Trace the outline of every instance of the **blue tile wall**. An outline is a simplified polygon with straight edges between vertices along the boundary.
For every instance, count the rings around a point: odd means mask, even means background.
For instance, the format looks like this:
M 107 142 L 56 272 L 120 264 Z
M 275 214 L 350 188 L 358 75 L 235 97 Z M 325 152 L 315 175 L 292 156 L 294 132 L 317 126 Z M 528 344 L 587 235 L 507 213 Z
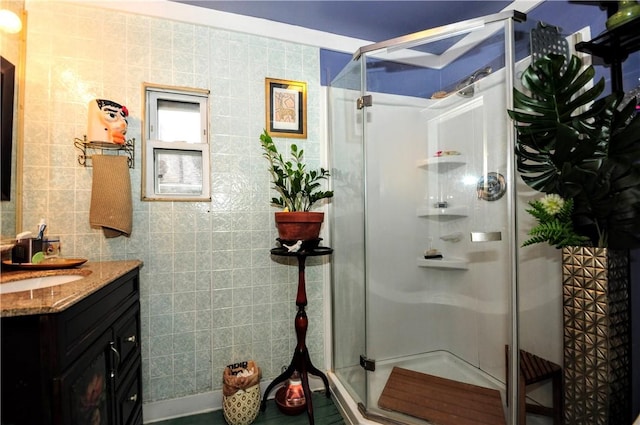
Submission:
M 267 162 L 261 157 L 258 137 L 265 125 L 264 77 L 308 82 L 308 138 L 302 141 L 311 167 L 320 163 L 320 115 L 319 52 L 317 48 L 198 25 L 102 9 L 88 5 L 53 1 L 29 3 L 25 104 L 24 224 L 27 229 L 45 216 L 51 233 L 62 236 L 62 255 L 101 261 L 137 258 L 142 260 L 142 337 L 144 402 L 157 401 L 220 390 L 224 365 L 253 358 L 262 369 L 265 380 L 276 376 L 291 357 L 295 343 L 293 324 L 297 268 L 292 264 L 277 264 L 268 254 L 276 239 Z M 140 200 L 141 171 L 142 83 L 210 89 L 212 202 L 144 202 Z M 127 106 L 130 112 L 128 136 L 135 138 L 135 168 L 131 170 L 134 207 L 132 237 L 105 239 L 101 231 L 89 227 L 92 169 L 79 166 L 73 140 L 86 134 L 87 104 L 91 98 L 109 98 Z M 309 309 L 309 343 L 314 364 L 324 365 L 324 335 L 322 323 L 322 268 L 310 265 L 307 281 L 310 300 L 316 305 Z M 283 148 L 290 140 L 276 139 Z

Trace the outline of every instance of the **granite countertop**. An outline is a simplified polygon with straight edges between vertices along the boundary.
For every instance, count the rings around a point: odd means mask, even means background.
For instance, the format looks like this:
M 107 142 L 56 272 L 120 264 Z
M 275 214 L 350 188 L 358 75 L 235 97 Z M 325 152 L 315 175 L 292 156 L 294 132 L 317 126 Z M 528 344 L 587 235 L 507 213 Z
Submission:
M 125 261 L 88 262 L 79 267 L 49 270 L 7 270 L 3 269 L 0 278 L 0 284 L 22 279 L 55 275 L 66 275 L 73 274 L 85 276 L 84 278 L 52 287 L 4 294 L 0 295 L 0 317 L 6 317 L 39 314 L 54 313 L 62 311 L 125 274 L 142 266 L 142 262 L 138 260 L 123 260 Z

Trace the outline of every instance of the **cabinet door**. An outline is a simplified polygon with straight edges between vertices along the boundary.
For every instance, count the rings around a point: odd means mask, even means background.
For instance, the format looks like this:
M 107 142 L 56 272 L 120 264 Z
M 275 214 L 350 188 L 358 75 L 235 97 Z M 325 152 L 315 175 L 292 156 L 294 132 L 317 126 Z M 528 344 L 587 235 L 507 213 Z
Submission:
M 114 424 L 113 417 L 114 396 L 113 379 L 114 372 L 112 366 L 110 344 L 113 340 L 112 331 L 107 331 L 99 337 L 81 357 L 68 368 L 60 379 L 61 414 L 62 418 L 55 423 L 74 425 L 109 425 Z
M 51 386 L 42 386 L 43 379 L 49 379 L 48 371 L 46 365 L 40 362 L 39 316 L 19 316 L 17 317 L 3 317 L 0 321 L 0 346 L 2 350 L 0 357 L 0 423 L 18 425 L 47 424 L 51 423 Z

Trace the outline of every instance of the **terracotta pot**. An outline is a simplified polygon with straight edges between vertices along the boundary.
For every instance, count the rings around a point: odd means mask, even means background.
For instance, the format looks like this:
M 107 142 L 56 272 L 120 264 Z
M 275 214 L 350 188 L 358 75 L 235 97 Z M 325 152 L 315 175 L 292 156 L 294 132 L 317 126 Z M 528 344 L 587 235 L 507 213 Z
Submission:
M 288 242 L 295 242 L 299 240 L 306 241 L 318 239 L 324 216 L 324 212 L 275 212 L 275 218 L 276 226 L 278 229 L 280 240 Z

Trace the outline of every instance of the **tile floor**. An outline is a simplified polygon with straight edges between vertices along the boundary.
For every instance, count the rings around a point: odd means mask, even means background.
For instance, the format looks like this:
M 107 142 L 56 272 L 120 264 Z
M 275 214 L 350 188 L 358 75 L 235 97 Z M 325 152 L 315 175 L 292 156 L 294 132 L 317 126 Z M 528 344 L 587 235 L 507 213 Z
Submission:
M 313 397 L 314 419 L 316 425 L 345 425 L 345 422 L 339 413 L 334 403 L 332 398 L 327 398 L 323 392 L 314 392 Z M 288 416 L 281 413 L 273 400 L 268 400 L 266 408 L 264 412 L 260 412 L 253 425 L 306 425 L 310 422 L 306 412 L 297 416 Z M 178 418 L 154 423 L 153 425 L 222 425 L 226 424 L 222 410 L 180 418 Z

